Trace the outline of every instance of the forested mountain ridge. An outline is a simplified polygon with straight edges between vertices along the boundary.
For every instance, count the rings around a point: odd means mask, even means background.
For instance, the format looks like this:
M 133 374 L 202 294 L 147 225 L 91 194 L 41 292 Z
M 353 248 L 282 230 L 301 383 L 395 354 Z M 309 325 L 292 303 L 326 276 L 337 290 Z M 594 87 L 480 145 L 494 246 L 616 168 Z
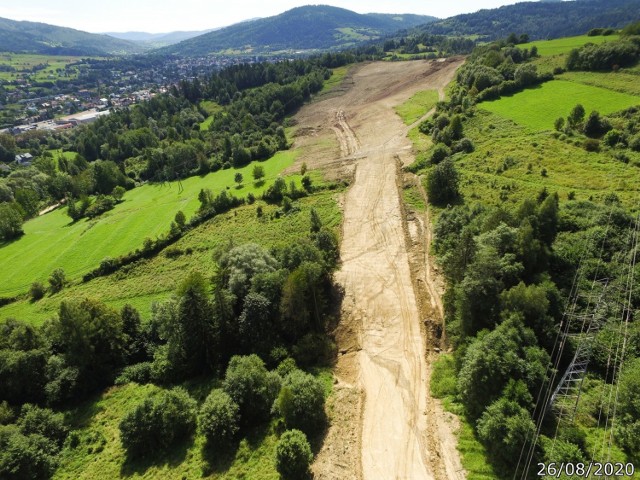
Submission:
M 107 55 L 136 53 L 143 50 L 140 46 L 132 42 L 104 35 L 94 34 L 64 27 L 60 27 L 43 23 L 23 21 L 16 21 L 0 17 L 0 50 L 18 53 L 32 53 L 56 55 L 91 55 L 102 56 Z
M 425 33 L 443 35 L 479 35 L 489 39 L 504 38 L 512 32 L 527 33 L 533 39 L 557 38 L 582 34 L 595 27 L 608 27 L 619 28 L 640 17 L 640 0 L 583 0 L 564 2 L 524 2 L 489 10 L 485 9 L 474 13 L 460 15 L 421 26 L 415 29 Z
M 251 53 L 262 53 L 293 49 L 299 50 L 322 49 L 336 49 L 350 47 L 362 41 L 379 38 L 385 34 L 433 21 L 434 17 L 415 15 L 371 14 L 360 14 L 341 8 L 319 5 L 294 8 L 279 15 L 234 25 L 188 40 L 162 50 L 161 52 L 188 55 L 197 55 L 227 51 Z

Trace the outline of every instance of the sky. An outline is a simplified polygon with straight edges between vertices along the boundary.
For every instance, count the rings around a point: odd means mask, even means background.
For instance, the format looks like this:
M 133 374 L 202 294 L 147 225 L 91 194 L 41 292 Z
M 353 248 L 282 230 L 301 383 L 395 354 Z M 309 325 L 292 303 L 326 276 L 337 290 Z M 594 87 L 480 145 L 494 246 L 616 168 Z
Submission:
M 409 13 L 429 15 L 444 18 L 462 13 L 469 13 L 484 8 L 493 8 L 518 2 L 511 0 L 337 0 L 226 0 L 111 0 L 107 1 L 85 0 L 0 0 L 0 17 L 46 23 L 95 33 L 137 31 L 156 33 L 202 30 L 225 26 L 252 18 L 273 16 L 297 6 L 309 4 L 326 4 L 344 8 L 361 13 Z

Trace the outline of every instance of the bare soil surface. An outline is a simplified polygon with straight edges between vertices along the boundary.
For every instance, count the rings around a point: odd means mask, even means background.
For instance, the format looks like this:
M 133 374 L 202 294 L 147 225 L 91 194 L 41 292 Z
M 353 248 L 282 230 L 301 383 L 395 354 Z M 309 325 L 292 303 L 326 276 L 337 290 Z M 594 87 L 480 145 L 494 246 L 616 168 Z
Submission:
M 339 95 L 329 95 L 303 108 L 297 116 L 298 126 L 295 146 L 302 149 L 301 159 L 311 168 L 323 168 L 330 177 L 350 179 L 351 185 L 343 199 L 344 215 L 341 249 L 342 266 L 336 277 L 344 289 L 341 321 L 335 332 L 340 354 L 336 369 L 335 394 L 329 409 L 332 424 L 313 468 L 316 479 L 448 479 L 465 478 L 456 447 L 455 422 L 429 394 L 430 364 L 439 350 L 442 330 L 441 300 L 428 255 L 429 219 L 404 210 L 400 194 L 404 181 L 416 181 L 403 175 L 401 167 L 414 161 L 411 142 L 406 138 L 408 129 L 392 109 L 418 91 L 436 88 L 441 92 L 462 62 L 459 58 L 445 61 L 389 62 L 370 63 L 359 68 L 346 78 Z

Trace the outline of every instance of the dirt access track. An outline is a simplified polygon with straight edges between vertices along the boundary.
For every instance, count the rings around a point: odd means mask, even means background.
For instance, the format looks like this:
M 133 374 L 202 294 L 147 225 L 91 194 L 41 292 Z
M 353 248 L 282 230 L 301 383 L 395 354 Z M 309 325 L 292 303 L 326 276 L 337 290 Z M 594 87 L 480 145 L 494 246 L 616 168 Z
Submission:
M 414 161 L 411 142 L 407 138 L 408 128 L 392 109 L 420 90 L 437 89 L 441 94 L 463 60 L 449 59 L 444 61 L 378 62 L 360 66 L 345 79 L 339 92 L 317 100 L 299 111 L 295 147 L 301 149 L 301 159 L 311 168 L 322 168 L 331 178 L 350 177 L 351 184 L 343 199 L 344 215 L 341 255 L 342 265 L 336 277 L 344 289 L 343 311 L 336 335 L 340 355 L 336 369 L 335 395 L 330 406 L 332 424 L 313 468 L 316 479 L 360 479 L 371 480 L 400 479 L 453 479 L 465 478 L 458 455 L 452 421 L 429 395 L 430 357 L 425 346 L 429 340 L 423 325 L 425 309 L 420 307 L 424 300 L 416 298 L 415 272 L 410 265 L 411 242 L 400 194 L 403 175 L 401 167 Z M 440 306 L 440 302 L 428 298 L 425 304 Z M 440 316 L 439 308 L 431 308 L 431 315 Z

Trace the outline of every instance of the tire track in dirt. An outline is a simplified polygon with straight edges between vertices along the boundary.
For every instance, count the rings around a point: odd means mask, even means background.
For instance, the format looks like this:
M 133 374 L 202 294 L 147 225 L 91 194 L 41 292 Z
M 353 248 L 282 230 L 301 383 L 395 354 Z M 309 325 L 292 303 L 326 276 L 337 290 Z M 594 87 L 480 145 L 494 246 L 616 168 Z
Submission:
M 360 147 L 357 137 L 347 122 L 344 110 L 338 110 L 335 115 L 336 121 L 332 127 L 332 129 L 335 133 L 339 143 L 342 157 L 347 157 L 357 152 Z
M 447 479 L 448 469 L 442 455 L 457 456 L 456 450 L 443 452 L 439 426 L 427 421 L 427 413 L 432 411 L 428 389 L 429 371 L 419 309 L 412 279 L 405 236 L 406 222 L 399 193 L 399 164 L 411 162 L 411 145 L 406 136 L 406 129 L 392 108 L 420 90 L 445 87 L 459 64 L 459 60 L 438 64 L 434 62 L 411 62 L 404 65 L 374 63 L 359 69 L 353 76 L 353 87 L 342 96 L 320 102 L 305 108 L 298 117 L 303 127 L 331 133 L 338 142 L 341 159 L 353 165 L 354 179 L 344 198 L 344 214 L 341 252 L 342 268 L 335 276 L 344 289 L 343 314 L 336 335 L 341 354 L 335 371 L 337 379 L 336 395 L 342 398 L 359 398 L 350 407 L 355 413 L 333 422 L 314 468 L 315 478 L 414 479 Z M 336 157 L 327 158 L 326 149 L 314 157 L 312 142 L 318 139 L 309 139 L 311 152 L 303 153 L 302 161 L 309 161 L 311 165 L 335 168 Z M 304 147 L 306 138 L 299 138 L 296 146 Z

